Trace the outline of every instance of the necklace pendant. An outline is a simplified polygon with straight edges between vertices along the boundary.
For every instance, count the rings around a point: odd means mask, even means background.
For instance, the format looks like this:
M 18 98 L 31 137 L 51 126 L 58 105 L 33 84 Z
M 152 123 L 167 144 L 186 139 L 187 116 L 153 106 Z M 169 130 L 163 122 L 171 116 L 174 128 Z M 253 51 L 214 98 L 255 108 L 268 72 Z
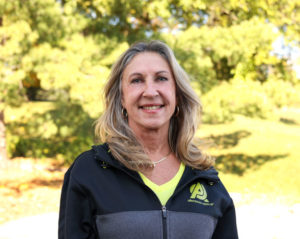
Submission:
M 168 157 L 171 153 L 171 151 L 169 154 L 157 161 L 153 162 L 152 163 L 152 167 L 153 169 L 156 165 L 157 164 L 167 159 Z

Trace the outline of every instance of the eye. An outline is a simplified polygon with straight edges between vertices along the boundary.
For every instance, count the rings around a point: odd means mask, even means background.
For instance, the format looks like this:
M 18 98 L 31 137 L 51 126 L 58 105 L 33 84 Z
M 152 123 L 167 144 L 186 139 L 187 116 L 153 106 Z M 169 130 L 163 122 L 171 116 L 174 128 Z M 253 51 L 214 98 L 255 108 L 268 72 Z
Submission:
M 143 81 L 142 80 L 141 78 L 135 78 L 131 80 L 130 83 L 133 84 L 139 83 Z
M 169 80 L 165 77 L 160 76 L 156 79 L 158 80 L 161 81 L 165 81 Z

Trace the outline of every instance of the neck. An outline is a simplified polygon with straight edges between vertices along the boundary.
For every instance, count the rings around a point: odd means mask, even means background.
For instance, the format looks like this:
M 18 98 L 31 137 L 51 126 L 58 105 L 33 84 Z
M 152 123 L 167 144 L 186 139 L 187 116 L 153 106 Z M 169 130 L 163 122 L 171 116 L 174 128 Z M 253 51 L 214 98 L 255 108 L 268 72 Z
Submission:
M 140 141 L 144 148 L 147 154 L 154 154 L 161 153 L 164 155 L 166 155 L 170 150 L 168 140 L 168 134 L 157 133 L 155 132 L 148 133 L 144 132 L 146 133 L 142 133 L 139 135 L 137 135 L 138 140 Z
M 138 140 L 143 146 L 146 153 L 150 155 L 158 155 L 163 154 L 161 155 L 166 156 L 170 151 L 170 149 L 168 141 L 168 129 L 149 130 L 145 129 L 147 130 L 142 130 L 134 131 L 135 134 Z

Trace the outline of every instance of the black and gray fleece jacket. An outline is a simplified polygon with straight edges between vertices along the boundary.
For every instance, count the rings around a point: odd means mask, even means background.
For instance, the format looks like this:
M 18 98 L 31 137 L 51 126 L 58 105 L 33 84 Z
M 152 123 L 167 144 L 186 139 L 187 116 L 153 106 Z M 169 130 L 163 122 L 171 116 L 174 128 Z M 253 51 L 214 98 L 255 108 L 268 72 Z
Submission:
M 145 185 L 137 172 L 128 169 L 112 157 L 107 144 L 102 145 L 95 146 L 90 150 L 81 154 L 75 161 L 66 173 L 62 190 L 59 220 L 59 239 L 189 239 L 238 239 L 234 206 L 232 200 L 217 175 L 214 169 L 204 171 L 193 169 L 187 166 L 179 183 L 176 188 L 174 193 L 163 207 L 155 193 Z

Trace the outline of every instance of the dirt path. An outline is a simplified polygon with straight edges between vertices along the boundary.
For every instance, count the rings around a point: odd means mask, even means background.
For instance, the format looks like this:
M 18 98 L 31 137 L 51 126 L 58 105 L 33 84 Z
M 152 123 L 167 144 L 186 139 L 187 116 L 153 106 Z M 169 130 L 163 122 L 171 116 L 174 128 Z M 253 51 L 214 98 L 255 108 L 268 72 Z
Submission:
M 10 161 L 5 167 L 0 167 L 0 225 L 7 222 L 33 215 L 45 214 L 46 213 L 58 211 L 61 186 L 66 168 L 55 164 L 57 162 L 50 159 L 29 159 L 19 158 Z
M 0 225 L 0 239 L 42 239 L 40 238 L 47 239 L 57 239 L 57 226 L 58 214 L 53 212 L 54 213 L 49 213 L 35 216 L 27 217 L 12 221 Z
M 237 208 L 237 219 L 239 234 L 240 239 L 299 239 L 300 237 L 299 225 L 300 221 L 300 203 L 290 207 L 282 205 L 259 205 L 252 204 L 248 205 L 241 206 Z

